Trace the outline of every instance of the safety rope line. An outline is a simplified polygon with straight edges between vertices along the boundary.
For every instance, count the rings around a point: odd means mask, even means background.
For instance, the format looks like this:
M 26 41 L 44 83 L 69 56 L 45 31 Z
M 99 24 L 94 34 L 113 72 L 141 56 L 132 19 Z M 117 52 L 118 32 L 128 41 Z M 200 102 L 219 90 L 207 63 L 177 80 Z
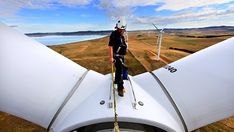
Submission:
M 114 72 L 114 66 L 112 62 L 112 88 L 113 92 L 114 104 L 114 131 L 116 132 L 120 132 L 120 130 L 118 124 L 117 115 L 118 117 L 116 110 L 116 98 L 115 94 L 114 81 L 114 74 L 113 76 Z

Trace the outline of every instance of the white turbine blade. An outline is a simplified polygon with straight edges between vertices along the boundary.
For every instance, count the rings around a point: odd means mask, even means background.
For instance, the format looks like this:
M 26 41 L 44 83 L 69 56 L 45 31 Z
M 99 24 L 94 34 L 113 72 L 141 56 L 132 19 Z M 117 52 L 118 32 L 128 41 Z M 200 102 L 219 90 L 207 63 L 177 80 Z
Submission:
M 163 31 L 167 25 L 167 24 L 164 26 L 163 27 L 160 31 L 160 32 L 164 32 Z
M 159 30 L 156 25 L 152 23 L 152 25 L 156 28 L 157 32 Z
M 159 79 L 162 84 L 166 89 L 171 97 L 174 101 L 178 108 L 182 116 L 189 131 L 196 129 L 211 123 L 234 115 L 234 95 L 233 97 L 234 89 L 234 58 L 233 60 L 234 52 L 234 37 L 200 51 L 175 62 L 165 67 L 160 69 L 153 72 Z
M 153 97 L 158 101 L 161 102 L 162 106 L 177 119 L 177 121 L 183 124 L 184 130 L 192 131 L 193 130 L 222 119 L 230 117 L 234 115 L 234 95 L 233 97 L 234 89 L 234 69 L 233 71 L 234 63 L 233 57 L 234 55 L 234 37 L 200 51 L 175 62 L 163 68 L 154 71 L 150 74 L 145 73 L 134 77 L 135 82 L 138 84 Z M 176 115 L 181 118 L 176 118 Z
M 65 99 L 69 94 L 82 76 L 87 70 L 52 50 L 41 44 L 24 35 L 1 23 L 0 24 L 0 111 L 6 112 L 20 117 L 40 125 L 46 128 L 48 126 L 55 114 L 61 106 Z

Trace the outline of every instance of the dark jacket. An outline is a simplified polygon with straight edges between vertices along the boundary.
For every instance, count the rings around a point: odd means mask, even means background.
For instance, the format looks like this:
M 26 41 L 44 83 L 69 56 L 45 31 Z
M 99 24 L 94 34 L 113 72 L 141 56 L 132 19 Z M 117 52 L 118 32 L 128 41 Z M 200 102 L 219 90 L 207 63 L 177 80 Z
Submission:
M 125 55 L 126 53 L 127 47 L 124 36 L 123 36 L 116 30 L 112 32 L 110 36 L 109 42 L 109 46 L 113 46 L 113 52 L 114 54 Z

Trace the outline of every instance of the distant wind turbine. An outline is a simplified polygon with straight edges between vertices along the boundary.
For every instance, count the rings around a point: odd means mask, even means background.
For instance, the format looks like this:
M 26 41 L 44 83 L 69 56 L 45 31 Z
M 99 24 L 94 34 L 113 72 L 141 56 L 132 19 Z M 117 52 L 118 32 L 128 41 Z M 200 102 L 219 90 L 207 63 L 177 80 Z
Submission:
M 159 33 L 158 36 L 158 37 L 156 45 L 156 51 L 157 49 L 157 45 L 158 47 L 158 52 L 157 59 L 159 62 L 160 58 L 160 52 L 162 40 L 163 35 L 164 31 L 164 27 L 165 29 L 166 25 L 161 29 L 162 30 L 158 29 L 156 25 L 152 23 L 154 27 L 155 27 L 157 32 Z

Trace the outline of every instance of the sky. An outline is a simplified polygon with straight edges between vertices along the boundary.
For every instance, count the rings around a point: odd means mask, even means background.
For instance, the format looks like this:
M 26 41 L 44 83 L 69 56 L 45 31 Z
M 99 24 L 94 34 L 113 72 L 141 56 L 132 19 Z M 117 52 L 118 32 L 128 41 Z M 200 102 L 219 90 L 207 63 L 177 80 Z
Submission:
M 143 30 L 154 29 L 152 22 L 160 28 L 166 27 L 167 28 L 191 28 L 213 26 L 219 26 L 223 25 L 230 26 L 234 26 L 234 0 L 0 0 L 0 22 L 17 29 L 24 33 L 47 32 L 63 32 L 84 31 L 91 30 L 95 31 L 102 30 L 113 30 L 118 19 L 125 19 L 127 22 L 127 30 Z

